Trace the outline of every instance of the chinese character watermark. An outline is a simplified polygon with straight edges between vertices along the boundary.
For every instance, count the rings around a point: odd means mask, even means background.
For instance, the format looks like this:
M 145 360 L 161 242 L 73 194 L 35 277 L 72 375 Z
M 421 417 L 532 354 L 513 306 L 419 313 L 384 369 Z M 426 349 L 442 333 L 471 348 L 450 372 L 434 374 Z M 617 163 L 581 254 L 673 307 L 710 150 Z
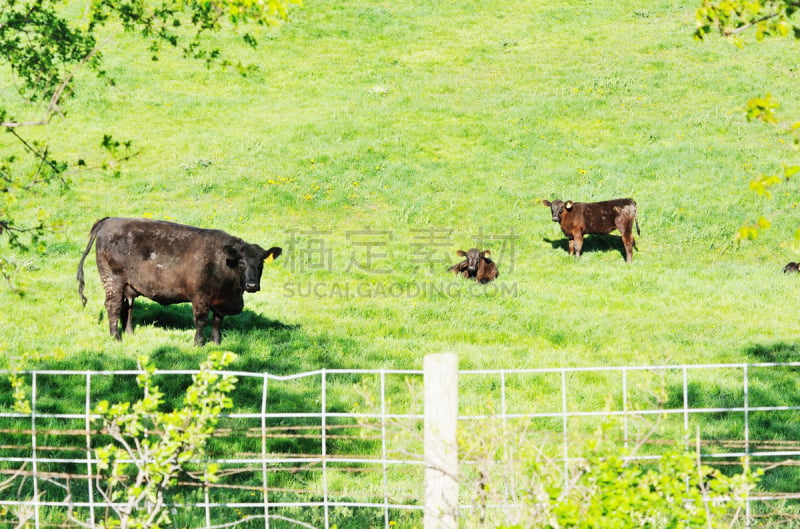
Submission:
M 445 272 L 451 264 L 457 261 L 456 250 L 474 248 L 491 251 L 492 259 L 503 272 L 513 272 L 517 237 L 513 228 L 507 233 L 494 233 L 483 228 L 461 239 L 453 228 L 419 228 L 400 235 L 391 230 L 366 228 L 345 231 L 343 239 L 331 230 L 308 229 L 288 231 L 284 265 L 294 274 L 321 272 L 331 274 L 331 280 L 314 282 L 298 280 L 284 284 L 284 295 L 291 297 L 325 297 L 329 298 L 376 297 L 416 297 L 429 295 L 451 297 L 463 295 L 464 288 L 475 288 L 474 294 L 485 295 L 489 291 L 503 295 L 516 295 L 516 284 L 505 283 L 491 287 L 477 283 L 470 285 L 426 280 L 393 282 L 390 277 L 401 270 L 405 271 L 427 267 Z M 348 282 L 332 274 L 336 271 L 347 273 L 374 274 L 380 280 L 361 283 Z

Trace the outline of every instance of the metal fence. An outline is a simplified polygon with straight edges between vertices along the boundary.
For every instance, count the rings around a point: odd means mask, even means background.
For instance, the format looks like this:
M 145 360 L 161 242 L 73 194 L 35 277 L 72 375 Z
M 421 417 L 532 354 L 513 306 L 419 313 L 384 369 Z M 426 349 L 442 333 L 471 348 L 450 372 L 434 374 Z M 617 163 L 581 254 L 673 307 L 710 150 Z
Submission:
M 208 447 L 207 460 L 197 462 L 197 471 L 183 476 L 170 496 L 173 527 L 345 528 L 421 526 L 424 508 L 424 374 L 422 370 L 330 370 L 280 376 L 265 373 L 229 372 L 239 380 L 233 396 L 235 410 L 223 417 Z M 582 444 L 600 425 L 610 423 L 621 448 L 642 443 L 637 457 L 655 457 L 685 431 L 692 443 L 698 442 L 705 462 L 739 469 L 743 458 L 765 471 L 758 491 L 749 498 L 745 525 L 784 526 L 793 518 L 800 495 L 800 386 L 799 363 L 724 364 L 458 371 L 458 431 L 478 438 L 492 436 L 518 424 L 526 437 L 564 464 L 582 454 Z M 36 371 L 20 373 L 29 385 L 32 414 L 11 412 L 12 389 L 5 377 L 0 385 L 0 527 L 67 527 L 74 518 L 94 527 L 109 512 L 97 489 L 98 461 L 95 450 L 110 440 L 99 428 L 93 411 L 100 400 L 133 401 L 141 397 L 135 381 L 138 371 Z M 157 371 L 156 381 L 166 395 L 166 406 L 177 405 L 193 371 Z M 219 465 L 219 481 L 204 481 L 202 467 L 209 462 Z M 462 512 L 470 512 L 472 493 L 464 482 L 459 493 Z

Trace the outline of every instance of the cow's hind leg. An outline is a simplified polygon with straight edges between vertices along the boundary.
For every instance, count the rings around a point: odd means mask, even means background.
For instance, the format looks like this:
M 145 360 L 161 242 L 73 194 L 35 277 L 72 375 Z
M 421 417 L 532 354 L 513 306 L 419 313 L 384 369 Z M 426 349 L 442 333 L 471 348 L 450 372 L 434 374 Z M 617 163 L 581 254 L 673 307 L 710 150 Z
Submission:
M 129 334 L 133 334 L 133 327 L 132 318 L 134 299 L 138 296 L 130 287 L 126 287 L 123 300 L 121 312 L 121 321 L 125 323 L 124 332 Z
M 127 297 L 123 297 L 120 313 L 120 320 L 124 326 L 122 332 L 127 333 L 132 333 L 132 329 L 129 329 L 129 321 L 131 317 L 132 312 L 132 308 L 129 300 Z
M 130 307 L 125 307 L 126 281 L 119 275 L 114 273 L 106 260 L 101 258 L 101 252 L 97 249 L 97 262 L 98 272 L 106 294 L 105 305 L 108 317 L 110 335 L 117 340 L 121 340 L 119 325 L 120 318 L 127 319 Z
M 632 234 L 632 229 L 627 230 L 622 232 L 622 241 L 625 249 L 626 255 L 626 259 L 627 263 L 632 263 L 633 249 L 635 243 L 634 238 Z
M 106 295 L 105 306 L 107 311 L 108 317 L 110 335 L 117 340 L 121 340 L 121 336 L 119 326 L 119 322 L 126 309 L 125 306 L 127 302 L 124 297 L 121 289 L 119 290 L 107 291 Z

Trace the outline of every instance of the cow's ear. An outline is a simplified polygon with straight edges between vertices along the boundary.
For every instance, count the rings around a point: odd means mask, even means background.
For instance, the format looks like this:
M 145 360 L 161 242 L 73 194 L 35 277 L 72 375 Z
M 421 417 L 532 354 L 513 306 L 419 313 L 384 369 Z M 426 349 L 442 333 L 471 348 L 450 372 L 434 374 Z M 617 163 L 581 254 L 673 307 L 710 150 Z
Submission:
M 457 250 L 456 253 L 457 255 L 462 256 L 462 257 L 467 255 L 467 252 L 466 252 L 462 250 Z
M 229 267 L 233 268 L 238 267 L 239 260 L 241 255 L 239 251 L 234 247 L 230 245 L 223 246 L 223 251 L 226 257 L 226 263 Z
M 541 199 L 540 201 L 544 206 L 549 207 L 550 207 L 552 203 L 548 200 L 544 199 Z
M 573 205 L 573 200 L 572 202 L 571 200 L 566 202 L 564 207 L 568 210 L 568 211 L 572 209 Z
M 491 254 L 491 252 L 488 248 L 481 253 L 482 257 L 484 257 Z
M 271 247 L 270 249 L 266 251 L 265 261 L 270 262 L 273 260 L 278 258 L 282 253 L 282 248 L 278 247 Z

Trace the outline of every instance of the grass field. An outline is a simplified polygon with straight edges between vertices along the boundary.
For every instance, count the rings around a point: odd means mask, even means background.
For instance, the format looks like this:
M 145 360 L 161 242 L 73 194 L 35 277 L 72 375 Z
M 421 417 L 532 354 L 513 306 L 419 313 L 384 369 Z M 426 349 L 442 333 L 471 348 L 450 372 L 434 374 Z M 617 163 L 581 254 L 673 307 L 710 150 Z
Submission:
M 142 40 L 111 31 L 104 59 L 113 87 L 81 71 L 66 116 L 33 133 L 71 163 L 70 186 L 20 197 L 15 211 L 32 220 L 44 208 L 51 226 L 45 252 L 6 255 L 19 266 L 14 289 L 0 289 L 0 369 L 24 354 L 56 354 L 42 365 L 75 368 L 131 368 L 137 355 L 148 354 L 160 369 L 195 368 L 211 349 L 233 350 L 240 356 L 233 369 L 286 374 L 321 368 L 420 368 L 426 353 L 456 352 L 462 369 L 792 361 L 798 359 L 797 277 L 781 274 L 782 266 L 797 257 L 784 246 L 798 226 L 797 180 L 782 185 L 768 201 L 748 190 L 748 182 L 762 173 L 776 172 L 798 155 L 774 129 L 746 121 L 740 110 L 748 99 L 769 92 L 782 103 L 786 117 L 798 116 L 796 42 L 775 40 L 739 49 L 723 41 L 694 42 L 694 1 L 631 0 L 618 2 L 528 1 L 399 2 L 314 0 L 293 11 L 290 22 L 266 34 L 255 51 L 232 36 L 218 37 L 227 57 L 259 68 L 244 78 L 231 69 L 209 69 L 169 51 L 154 63 Z M 164 307 L 139 297 L 135 307 L 136 334 L 111 340 L 92 252 L 85 265 L 88 305 L 81 307 L 74 274 L 93 222 L 105 216 L 147 217 L 224 230 L 265 247 L 282 246 L 285 254 L 265 269 L 260 293 L 245 295 L 245 312 L 225 319 L 222 344 L 194 348 L 191 309 L 188 304 Z M 539 199 L 600 200 L 627 196 L 638 201 L 640 231 L 632 265 L 625 264 L 619 236 L 589 237 L 579 262 L 567 255 L 566 240 Z M 446 273 L 457 249 L 490 249 L 501 273 L 497 282 L 478 286 Z M 104 133 L 131 143 L 135 156 L 117 167 L 100 146 Z M 758 239 L 738 245 L 733 238 L 738 228 L 764 213 L 774 222 Z M 796 393 L 796 382 L 782 379 L 762 391 L 782 399 Z M 735 384 L 720 374 L 699 401 Z M 13 95 L 0 70 L 0 102 L 13 101 Z M 0 156 L 18 153 L 9 137 L 0 140 Z M 800 427 L 790 421 L 779 436 L 795 438 Z M 557 398 L 530 389 L 530 398 Z
M 783 103 L 788 116 L 797 107 L 795 66 L 784 58 L 798 49 L 793 41 L 774 41 L 740 49 L 722 41 L 693 42 L 693 2 L 630 1 L 586 6 L 567 2 L 472 2 L 453 3 L 309 2 L 253 52 L 231 39 L 220 43 L 230 58 L 259 65 L 259 71 L 247 77 L 194 63 L 169 53 L 153 63 L 141 41 L 114 33 L 105 56 L 114 87 L 82 74 L 76 86 L 80 97 L 67 105 L 68 116 L 39 131 L 54 152 L 97 168 L 106 156 L 99 147 L 103 134 L 132 142 L 137 156 L 120 166 L 120 173 L 98 169 L 74 170 L 67 192 L 48 191 L 18 203 L 20 211 L 45 208 L 54 227 L 46 254 L 11 255 L 23 269 L 14 279 L 24 294 L 3 289 L 0 342 L 6 353 L 60 351 L 69 365 L 98 354 L 116 363 L 140 353 L 170 350 L 168 367 L 193 366 L 202 354 L 191 345 L 190 309 L 137 302 L 137 334 L 115 344 L 108 336 L 101 289 L 91 255 L 86 265 L 88 306 L 80 306 L 73 275 L 93 221 L 104 216 L 144 216 L 221 229 L 266 246 L 281 245 L 287 253 L 265 271 L 263 292 L 246 296 L 245 314 L 227 319 L 222 347 L 239 352 L 248 367 L 281 372 L 327 367 L 419 367 L 424 353 L 456 351 L 464 368 L 793 360 L 799 323 L 788 305 L 799 285 L 780 271 L 792 255 L 781 246 L 796 228 L 796 182 L 790 182 L 769 202 L 747 190 L 748 180 L 796 156 L 773 129 L 747 122 L 736 109 L 767 90 Z M 625 196 L 637 199 L 641 229 L 633 264 L 625 266 L 618 236 L 589 238 L 584 256 L 576 263 L 567 255 L 565 239 L 537 198 L 596 200 Z M 481 289 L 451 277 L 444 270 L 458 260 L 455 249 L 490 248 L 501 269 L 499 281 Z M 756 241 L 736 245 L 735 230 L 765 211 L 775 224 Z

